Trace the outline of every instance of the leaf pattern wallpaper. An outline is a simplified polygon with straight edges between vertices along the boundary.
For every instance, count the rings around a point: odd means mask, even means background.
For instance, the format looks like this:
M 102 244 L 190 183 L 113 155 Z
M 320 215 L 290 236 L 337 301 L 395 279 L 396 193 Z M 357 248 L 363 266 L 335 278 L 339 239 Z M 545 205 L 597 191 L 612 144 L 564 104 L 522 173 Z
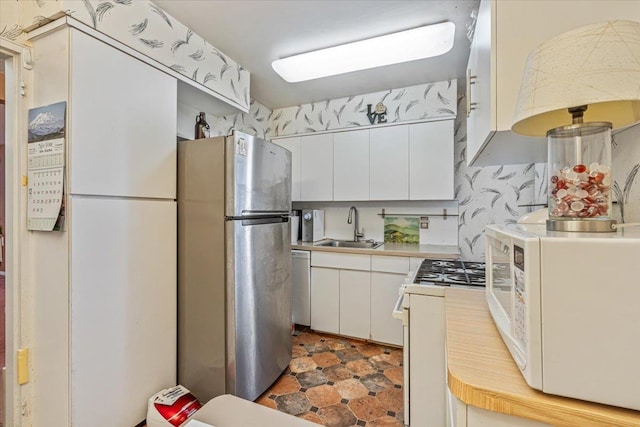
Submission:
M 20 14 L 30 16 L 33 22 L 46 22 L 47 17 L 61 11 L 198 83 L 221 95 L 244 110 L 248 110 L 250 105 L 250 73 L 241 66 L 150 1 L 146 0 L 66 0 L 46 1 L 24 0 L 20 2 L 1 0 L 3 13 L 7 9 L 9 18 L 0 17 L 0 36 L 14 41 L 24 32 L 21 23 L 15 21 Z M 20 5 L 9 7 L 5 5 L 10 3 Z M 14 22 L 3 22 L 12 18 Z
M 541 181 L 546 165 L 533 164 L 472 167 L 467 166 L 466 155 L 467 126 L 466 121 L 466 102 L 463 80 L 458 90 L 458 115 L 454 126 L 455 160 L 455 196 L 459 204 L 458 226 L 459 230 L 459 245 L 463 260 L 483 261 L 485 257 L 484 227 L 489 224 L 514 224 L 520 216 L 536 208 L 524 207 L 536 203 L 540 196 L 545 204 L 546 192 L 541 196 L 536 185 L 536 176 Z
M 456 101 L 456 80 L 450 80 L 360 95 L 322 101 L 274 110 L 270 121 L 272 137 L 325 131 L 371 125 L 367 116 L 367 105 L 371 103 L 372 109 L 381 101 L 387 108 L 386 121 L 390 123 L 428 119 L 444 119 L 456 117 L 457 108 Z
M 222 136 L 229 135 L 233 130 L 237 130 L 269 140 L 270 138 L 269 118 L 272 112 L 272 110 L 256 101 L 251 100 L 249 113 L 241 113 L 233 115 L 218 117 L 213 118 L 213 123 L 209 120 L 210 128 L 210 136 Z

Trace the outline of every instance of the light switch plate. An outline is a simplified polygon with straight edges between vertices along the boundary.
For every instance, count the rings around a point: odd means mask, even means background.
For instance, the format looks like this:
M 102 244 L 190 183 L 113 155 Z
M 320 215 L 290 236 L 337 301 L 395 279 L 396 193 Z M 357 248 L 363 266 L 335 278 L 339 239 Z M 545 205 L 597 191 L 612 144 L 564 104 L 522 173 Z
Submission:
M 428 229 L 429 227 L 429 217 L 420 217 L 420 229 Z

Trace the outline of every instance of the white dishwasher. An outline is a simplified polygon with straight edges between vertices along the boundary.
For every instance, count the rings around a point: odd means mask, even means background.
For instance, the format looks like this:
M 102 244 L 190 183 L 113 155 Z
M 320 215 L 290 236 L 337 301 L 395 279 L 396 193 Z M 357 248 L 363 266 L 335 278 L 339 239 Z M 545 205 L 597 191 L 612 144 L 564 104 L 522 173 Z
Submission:
M 295 324 L 310 326 L 310 251 L 296 250 L 292 250 L 292 317 Z

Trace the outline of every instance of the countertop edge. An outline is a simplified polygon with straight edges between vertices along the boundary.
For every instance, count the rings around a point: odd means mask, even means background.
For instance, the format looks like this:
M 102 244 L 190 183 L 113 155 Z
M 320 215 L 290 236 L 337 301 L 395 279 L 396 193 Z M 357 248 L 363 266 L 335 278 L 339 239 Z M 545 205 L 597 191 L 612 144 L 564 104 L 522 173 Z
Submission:
M 606 405 L 547 394 L 531 388 L 526 384 L 493 323 L 487 307 L 484 293 L 458 289 L 447 289 L 445 301 L 446 308 L 447 369 L 448 387 L 455 396 L 466 404 L 491 411 L 533 420 L 561 427 L 581 427 L 587 425 L 597 427 L 623 427 L 640 426 L 640 412 Z M 482 384 L 483 377 L 492 376 L 491 381 L 497 381 L 503 385 Z M 475 345 L 480 345 L 491 351 L 476 351 Z M 488 367 L 491 362 L 495 362 L 495 366 Z
M 338 253 L 371 255 L 388 256 L 398 256 L 424 258 L 451 259 L 460 259 L 460 253 L 442 252 L 435 250 L 430 250 L 428 246 L 434 246 L 434 248 L 443 247 L 447 245 L 422 245 L 416 251 L 412 251 L 393 249 L 385 249 L 384 245 L 375 249 L 353 248 L 341 248 L 322 246 L 314 246 L 313 243 L 299 242 L 297 244 L 291 243 L 291 250 L 300 250 Z

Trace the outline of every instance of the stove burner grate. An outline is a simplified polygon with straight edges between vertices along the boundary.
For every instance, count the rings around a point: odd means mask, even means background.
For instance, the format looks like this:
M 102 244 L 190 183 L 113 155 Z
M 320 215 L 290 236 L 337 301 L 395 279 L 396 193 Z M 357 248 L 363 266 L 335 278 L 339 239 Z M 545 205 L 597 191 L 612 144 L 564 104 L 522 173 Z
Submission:
M 435 260 L 426 259 L 422 263 L 415 276 L 415 283 L 426 283 L 430 282 L 442 285 L 457 285 L 480 286 L 485 286 L 485 263 L 479 262 L 470 262 L 465 264 L 463 261 L 455 260 Z

